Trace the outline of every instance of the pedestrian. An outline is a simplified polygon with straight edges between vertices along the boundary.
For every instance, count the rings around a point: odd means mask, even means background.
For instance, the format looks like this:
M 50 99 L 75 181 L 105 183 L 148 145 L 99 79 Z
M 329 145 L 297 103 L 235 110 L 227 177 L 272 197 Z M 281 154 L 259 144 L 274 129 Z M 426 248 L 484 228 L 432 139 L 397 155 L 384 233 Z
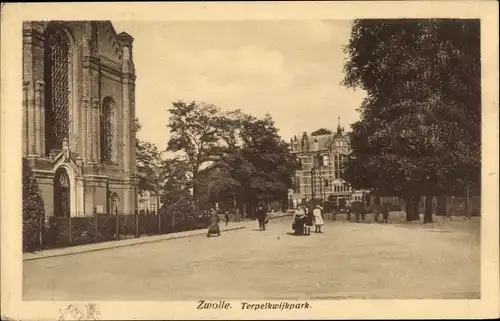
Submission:
M 313 212 L 312 208 L 308 207 L 306 207 L 305 210 L 306 215 L 305 213 L 304 231 L 304 235 L 310 235 L 313 224 L 314 218 Z
M 220 236 L 220 229 L 219 225 L 220 219 L 218 215 L 217 214 L 215 209 L 212 209 L 211 212 L 211 216 L 210 221 L 211 219 L 211 224 L 209 228 L 207 233 L 207 237 L 209 237 L 213 234 L 215 234 L 218 236 Z
M 304 229 L 305 213 L 304 208 L 303 206 L 299 206 L 296 211 L 293 219 L 292 228 L 294 230 L 294 234 L 297 235 L 303 235 L 304 233 Z
M 225 219 L 226 225 L 227 227 L 230 217 L 229 219 L 229 215 L 228 211 L 225 211 Z
M 350 221 L 351 219 L 351 206 L 349 205 L 347 205 L 346 209 L 347 217 L 347 221 Z
M 315 223 L 315 232 L 318 233 L 322 233 L 321 228 L 324 223 L 323 221 L 322 214 L 322 207 L 318 204 L 317 203 L 316 207 L 313 212 Z
M 383 223 L 388 223 L 389 209 L 387 204 L 383 204 L 382 208 L 381 210 L 383 219 Z
M 374 217 L 375 222 L 378 222 L 379 220 L 380 215 L 382 212 L 382 210 L 381 206 L 374 206 L 374 212 L 375 210 Z
M 267 212 L 264 207 L 263 204 L 260 204 L 257 211 L 257 219 L 259 223 L 259 226 L 260 230 L 265 231 L 266 227 L 267 216 Z

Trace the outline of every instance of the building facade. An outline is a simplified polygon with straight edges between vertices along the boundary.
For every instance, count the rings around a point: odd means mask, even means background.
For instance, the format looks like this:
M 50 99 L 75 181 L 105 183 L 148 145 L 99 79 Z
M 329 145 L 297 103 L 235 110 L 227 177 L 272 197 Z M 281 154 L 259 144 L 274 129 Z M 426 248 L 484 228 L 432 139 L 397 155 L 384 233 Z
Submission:
M 80 216 L 91 215 L 95 212 L 106 213 L 133 213 L 137 207 L 137 186 L 134 120 L 135 116 L 135 82 L 136 78 L 132 52 L 133 37 L 125 32 L 117 34 L 110 21 L 78 21 L 72 22 L 50 21 L 29 21 L 23 23 L 23 126 L 22 130 L 23 144 L 23 155 L 31 165 L 41 191 L 47 216 Z
M 294 206 L 312 199 L 319 199 L 323 201 L 331 199 L 335 199 L 340 208 L 345 207 L 350 201 L 361 200 L 365 191 L 354 191 L 346 184 L 342 178 L 344 167 L 344 161 L 346 160 L 349 150 L 349 143 L 348 138 L 343 128 L 339 124 L 336 131 L 330 134 L 320 135 L 309 135 L 305 131 L 301 137 L 295 136 L 292 138 L 290 144 L 292 153 L 296 154 L 301 164 L 301 169 L 295 172 L 294 183 L 294 190 L 290 192 L 290 197 Z
M 147 191 L 141 191 L 143 192 L 139 192 L 138 201 L 138 207 L 139 213 L 147 212 L 149 213 L 153 213 L 157 214 L 159 209 L 161 208 L 162 204 L 159 200 L 159 196 L 155 192 Z

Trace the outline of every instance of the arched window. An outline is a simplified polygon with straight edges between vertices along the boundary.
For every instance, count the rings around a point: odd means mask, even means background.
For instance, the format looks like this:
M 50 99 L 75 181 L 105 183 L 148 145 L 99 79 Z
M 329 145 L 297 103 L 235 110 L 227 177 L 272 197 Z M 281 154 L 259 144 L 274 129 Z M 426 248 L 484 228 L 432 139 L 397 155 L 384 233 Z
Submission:
M 48 27 L 46 35 L 44 54 L 44 65 L 45 95 L 45 121 L 46 153 L 49 154 L 52 149 L 61 150 L 64 139 L 69 139 L 69 130 L 70 122 L 69 111 L 71 83 L 70 82 L 70 55 L 71 51 L 70 44 L 66 31 L 59 27 L 53 25 Z
M 114 100 L 110 97 L 105 97 L 102 104 L 101 108 L 100 117 L 100 135 L 101 161 L 106 162 L 117 162 L 116 134 L 116 125 L 117 121 L 116 116 L 116 108 Z

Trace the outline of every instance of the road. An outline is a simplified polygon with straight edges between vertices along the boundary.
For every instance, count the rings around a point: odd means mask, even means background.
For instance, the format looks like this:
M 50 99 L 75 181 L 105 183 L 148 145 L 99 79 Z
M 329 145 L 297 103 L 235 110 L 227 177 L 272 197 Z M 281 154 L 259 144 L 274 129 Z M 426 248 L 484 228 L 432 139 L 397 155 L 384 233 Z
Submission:
M 251 299 L 332 299 L 420 298 L 427 299 L 452 298 L 478 298 L 480 289 L 480 245 L 479 220 L 469 221 L 442 222 L 435 228 L 420 225 L 356 223 L 325 221 L 324 233 L 301 237 L 287 234 L 291 228 L 291 217 L 271 221 L 267 231 L 258 231 L 255 223 L 251 221 L 245 229 L 227 232 L 218 237 L 197 236 L 87 253 L 28 261 L 23 262 L 23 300 L 142 300 Z

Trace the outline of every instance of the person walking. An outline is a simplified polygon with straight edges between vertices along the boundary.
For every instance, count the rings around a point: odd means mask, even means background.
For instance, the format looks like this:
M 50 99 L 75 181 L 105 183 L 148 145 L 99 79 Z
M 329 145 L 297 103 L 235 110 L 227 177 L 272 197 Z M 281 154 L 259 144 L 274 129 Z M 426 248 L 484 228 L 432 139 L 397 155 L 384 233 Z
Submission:
M 315 222 L 315 232 L 318 233 L 322 233 L 321 228 L 324 223 L 323 221 L 322 214 L 322 207 L 318 204 L 317 203 L 315 210 L 314 208 L 313 214 Z
M 207 237 L 209 237 L 213 234 L 215 234 L 218 236 L 220 236 L 220 229 L 219 225 L 220 219 L 218 215 L 217 214 L 215 209 L 212 209 L 211 212 L 211 216 L 210 221 L 211 219 L 211 224 L 209 228 L 207 233 Z
M 259 223 L 259 226 L 260 230 L 265 231 L 266 228 L 267 212 L 262 204 L 260 204 L 257 211 L 257 219 Z
M 225 215 L 223 216 L 225 216 L 225 220 L 226 226 L 228 225 L 229 221 L 230 220 L 228 211 L 225 211 Z
M 389 209 L 387 204 L 383 204 L 381 211 L 382 213 L 383 223 L 388 223 Z

